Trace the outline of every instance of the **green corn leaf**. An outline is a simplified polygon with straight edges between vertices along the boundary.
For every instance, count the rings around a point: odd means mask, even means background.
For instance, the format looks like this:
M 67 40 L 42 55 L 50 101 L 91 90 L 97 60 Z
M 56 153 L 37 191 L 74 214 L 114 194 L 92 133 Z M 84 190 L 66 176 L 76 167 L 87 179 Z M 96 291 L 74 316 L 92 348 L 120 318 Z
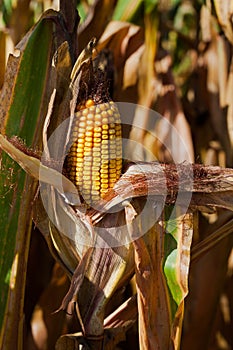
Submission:
M 61 16 L 58 12 L 49 11 L 43 15 L 39 22 L 31 30 L 18 45 L 15 56 L 10 56 L 5 77 L 4 85 L 1 93 L 0 112 L 0 120 L 1 132 L 9 137 L 16 135 L 23 139 L 28 147 L 40 147 L 43 122 L 46 114 L 47 106 L 52 89 L 51 78 L 51 61 L 57 45 L 67 38 L 67 34 L 61 31 L 62 25 L 60 21 Z M 1 158 L 0 191 L 0 223 L 1 227 L 0 246 L 0 282 L 1 288 L 0 321 L 1 330 L 0 349 L 22 349 L 24 293 L 28 252 L 30 240 L 31 220 L 32 214 L 31 210 L 38 183 L 27 176 L 13 160 L 3 152 Z M 54 41 L 55 36 L 58 43 Z

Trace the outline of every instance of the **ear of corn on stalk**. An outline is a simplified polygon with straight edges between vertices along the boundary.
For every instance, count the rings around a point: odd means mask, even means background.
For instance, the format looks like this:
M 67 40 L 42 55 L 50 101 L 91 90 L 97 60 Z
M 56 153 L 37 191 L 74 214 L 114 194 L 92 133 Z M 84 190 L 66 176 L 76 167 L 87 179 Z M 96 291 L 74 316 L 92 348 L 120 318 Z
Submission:
M 91 205 L 95 202 L 104 197 L 107 191 L 114 186 L 114 184 L 120 177 L 122 165 L 122 141 L 120 117 L 117 107 L 112 101 L 95 105 L 93 100 L 89 99 L 85 103 L 85 105 L 81 105 L 76 113 L 74 123 L 72 128 L 71 145 L 67 158 L 67 172 L 70 179 L 78 188 L 81 195 L 87 204 Z
M 86 204 L 91 205 L 105 196 L 106 192 L 112 188 L 121 175 L 122 163 L 122 141 L 120 116 L 116 105 L 109 96 L 108 88 L 109 86 L 108 77 L 110 76 L 111 68 L 110 59 L 106 52 L 101 52 L 93 62 L 92 55 L 97 40 L 93 38 L 79 56 L 73 69 L 71 75 L 71 79 L 74 79 L 78 72 L 82 72 L 82 77 L 80 83 L 80 91 L 77 99 L 76 110 L 72 127 L 70 142 L 71 146 L 66 159 L 66 167 L 65 171 L 70 180 L 77 186 L 80 193 Z M 89 67 L 87 72 L 86 70 L 87 65 Z

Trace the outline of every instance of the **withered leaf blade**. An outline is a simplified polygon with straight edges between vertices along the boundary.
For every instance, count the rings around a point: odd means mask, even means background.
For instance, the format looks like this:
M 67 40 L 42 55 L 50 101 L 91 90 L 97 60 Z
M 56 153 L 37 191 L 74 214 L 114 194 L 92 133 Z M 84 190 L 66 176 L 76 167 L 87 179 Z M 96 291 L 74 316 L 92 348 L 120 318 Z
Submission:
M 77 302 L 77 292 L 83 282 L 83 281 L 87 267 L 87 265 L 89 262 L 93 248 L 89 248 L 84 254 L 81 259 L 76 268 L 72 276 L 69 290 L 63 300 L 60 308 L 58 311 L 62 309 L 62 310 L 66 310 L 70 302 L 75 303 Z M 82 320 L 80 316 L 80 320 L 82 323 Z
M 233 189 L 233 171 L 229 168 L 223 168 L 215 166 L 206 166 L 197 164 L 193 165 L 186 162 L 179 164 L 166 164 L 154 162 L 147 163 L 145 162 L 139 162 L 136 164 L 130 164 L 120 179 L 115 185 L 113 190 L 109 191 L 106 197 L 106 201 L 100 204 L 98 210 L 94 210 L 90 212 L 93 222 L 96 223 L 104 216 L 103 211 L 107 211 L 126 200 L 131 198 L 142 197 L 157 197 L 157 202 L 165 201 L 166 204 L 175 204 L 179 193 L 179 206 L 188 202 L 190 206 L 196 208 L 208 205 L 213 206 L 217 206 L 233 210 L 231 198 Z

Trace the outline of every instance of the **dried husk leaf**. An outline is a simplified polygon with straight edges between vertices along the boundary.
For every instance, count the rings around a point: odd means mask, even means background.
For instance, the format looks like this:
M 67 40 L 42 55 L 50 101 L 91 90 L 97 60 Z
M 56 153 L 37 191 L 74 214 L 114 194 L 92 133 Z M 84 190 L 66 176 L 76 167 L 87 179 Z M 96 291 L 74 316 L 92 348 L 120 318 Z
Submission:
M 116 347 L 120 342 L 125 340 L 125 334 L 128 329 L 136 322 L 137 318 L 137 304 L 136 294 L 125 302 L 103 321 L 105 326 L 103 338 L 95 341 L 92 339 L 93 346 L 96 350 L 100 346 L 106 350 L 110 350 Z M 76 333 L 72 334 L 67 334 L 59 338 L 59 340 L 56 345 L 56 350 L 62 349 L 66 348 L 72 350 L 76 348 L 77 344 L 84 344 L 88 347 L 87 342 L 84 338 L 81 333 Z M 90 340 L 88 340 L 89 344 L 90 346 Z
M 94 242 L 88 263 L 85 270 L 85 277 L 82 284 L 77 284 L 77 276 L 78 270 L 76 270 L 72 279 L 71 287 L 63 302 L 62 306 L 65 310 L 69 302 L 76 303 L 77 311 L 81 316 L 84 334 L 98 336 L 103 334 L 103 325 L 105 313 L 105 308 L 109 300 L 117 288 L 125 284 L 131 276 L 133 272 L 133 252 L 130 245 L 120 246 L 112 248 L 108 244 L 114 242 L 113 237 L 115 232 L 117 238 L 117 231 L 116 226 L 125 224 L 123 209 L 114 219 L 113 213 L 106 215 L 98 226 L 98 229 L 95 233 L 95 227 L 92 228 L 96 238 L 96 242 Z M 126 226 L 120 228 L 121 234 L 128 235 Z M 102 246 L 104 248 L 97 248 Z
M 72 193 L 68 194 L 65 202 L 55 188 L 46 185 L 43 195 L 48 199 L 43 201 L 49 203 L 46 208 L 51 221 L 50 228 L 51 239 L 54 244 L 60 261 L 62 261 L 68 273 L 73 275 L 70 289 L 63 301 L 62 308 L 66 308 L 70 302 L 75 304 L 76 310 L 84 335 L 99 336 L 103 334 L 103 322 L 107 303 L 118 286 L 125 281 L 131 276 L 133 267 L 132 250 L 128 247 L 123 247 L 111 248 L 109 243 L 104 242 L 105 236 L 111 235 L 118 230 L 114 228 L 120 220 L 124 220 L 124 216 L 120 219 L 116 216 L 115 221 L 106 216 L 103 220 L 103 228 L 101 227 L 104 236 L 103 238 L 99 235 L 97 230 L 92 225 L 89 218 L 85 213 L 86 209 L 84 205 L 77 203 L 75 208 L 70 206 L 73 200 Z M 73 117 L 76 104 L 80 91 L 80 79 L 85 79 L 85 73 L 90 70 L 92 51 L 88 57 L 86 49 L 84 53 L 80 55 L 72 73 L 69 91 L 66 95 L 62 105 L 68 107 L 68 115 Z M 68 133 L 65 132 L 64 143 L 53 150 L 47 140 L 50 134 L 50 121 L 54 127 L 53 118 L 57 120 L 56 115 L 52 110 L 52 113 L 48 113 L 46 124 L 44 130 L 45 160 L 46 164 L 53 164 L 54 159 L 58 161 L 65 155 L 65 151 L 69 142 L 69 133 L 71 129 L 72 117 L 71 117 L 67 126 Z M 63 114 L 57 116 L 60 122 L 65 119 Z M 62 109 L 58 109 L 59 114 Z

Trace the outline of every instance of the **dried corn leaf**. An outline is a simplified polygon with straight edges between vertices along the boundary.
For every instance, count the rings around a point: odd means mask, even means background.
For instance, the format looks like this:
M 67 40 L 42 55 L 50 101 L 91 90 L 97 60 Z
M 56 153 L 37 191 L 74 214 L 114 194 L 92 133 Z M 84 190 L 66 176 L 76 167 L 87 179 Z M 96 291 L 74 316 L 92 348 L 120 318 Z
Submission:
M 155 125 L 155 133 L 158 134 L 161 141 L 161 146 L 165 145 L 171 153 L 169 156 L 163 149 L 159 152 L 164 156 L 159 158 L 160 161 L 181 163 L 182 161 L 194 162 L 194 153 L 193 144 L 190 127 L 186 119 L 180 102 L 178 97 L 178 93 L 171 68 L 171 59 L 166 56 L 156 63 L 158 78 L 162 85 L 158 90 L 157 111 L 168 120 L 160 120 L 161 125 Z
M 79 51 L 83 50 L 89 40 L 93 37 L 93 32 L 97 39 L 99 39 L 111 18 L 112 13 L 113 13 L 116 2 L 117 1 L 97 0 L 89 10 L 88 16 L 84 22 L 80 25 L 78 30 L 79 38 Z
M 138 103 L 133 121 L 128 116 L 126 122 L 134 126 L 131 131 L 131 139 L 137 142 L 137 148 L 135 142 L 128 143 L 126 157 L 130 157 L 131 160 L 152 160 L 150 155 L 154 155 L 161 161 L 170 160 L 159 155 L 165 154 L 163 149 L 158 149 L 158 144 L 162 145 L 166 144 L 172 151 L 174 158 L 171 160 L 179 162 L 186 160 L 191 161 L 195 160 L 190 129 L 183 112 L 181 106 L 178 102 L 178 98 L 171 72 L 171 67 L 168 65 L 166 70 L 163 69 L 162 83 L 156 78 L 155 67 L 157 71 L 158 61 L 155 66 L 155 56 L 157 52 L 156 41 L 156 18 L 153 20 L 147 15 L 145 36 L 147 37 L 145 45 L 143 42 L 143 32 L 141 28 L 125 23 L 111 22 L 103 34 L 98 44 L 98 49 L 107 48 L 112 50 L 117 73 L 114 95 L 119 101 L 124 101 L 127 95 L 127 101 Z M 157 98 L 159 94 L 158 112 L 167 117 L 171 124 L 175 126 L 179 140 L 175 139 L 171 129 L 166 129 L 161 120 L 161 128 L 158 122 L 155 126 L 155 131 L 151 130 L 153 123 L 148 111 L 139 105 L 151 107 L 152 104 Z M 148 131 L 160 136 L 154 138 L 154 143 L 149 139 L 147 144 Z M 149 151 L 145 159 L 142 148 L 145 144 Z M 159 137 L 160 142 L 157 141 Z M 185 143 L 186 147 L 182 144 Z
M 228 105 L 227 118 L 227 124 L 229 136 L 230 136 L 231 146 L 233 145 L 233 105 L 231 95 L 232 97 L 233 89 L 233 60 L 231 60 L 230 67 L 227 84 L 227 101 Z
M 154 71 L 154 60 L 145 56 L 145 49 L 143 45 L 136 47 L 129 47 L 126 52 L 131 52 L 129 58 L 122 56 L 123 48 L 117 51 L 117 45 L 108 44 L 108 47 L 112 48 L 114 53 L 116 65 L 118 67 L 119 77 L 124 73 L 123 78 L 123 91 L 115 90 L 116 96 L 124 99 L 124 90 L 130 100 L 134 102 L 140 101 L 136 109 L 133 121 L 128 117 L 127 123 L 134 125 L 131 131 L 130 139 L 137 142 L 137 147 L 135 142 L 130 142 L 126 149 L 126 156 L 133 160 L 152 160 L 151 155 L 155 156 L 161 161 L 170 161 L 181 162 L 185 160 L 194 161 L 194 153 L 190 129 L 178 100 L 175 85 L 171 73 L 171 69 L 167 67 L 168 71 L 164 71 L 163 80 L 166 81 L 166 85 L 162 85 L 155 78 L 155 73 L 148 73 L 143 74 L 142 70 L 143 62 L 145 62 L 146 66 L 145 72 L 148 72 L 148 62 L 150 62 L 151 70 Z M 157 108 L 159 112 L 168 119 L 172 126 L 168 127 L 168 122 L 161 119 L 159 123 L 155 119 L 156 112 L 152 117 L 151 112 L 140 106 L 140 104 L 150 106 L 153 100 L 156 99 L 157 95 L 160 95 Z M 172 153 L 172 159 L 163 157 L 165 153 L 163 147 L 165 144 Z M 140 88 L 140 80 L 144 82 L 148 74 L 148 88 L 143 85 Z M 122 62 L 126 62 L 124 72 L 122 70 Z M 145 159 L 143 148 L 148 150 Z M 147 144 L 147 138 L 150 134 L 154 135 L 148 140 Z M 133 93 L 128 96 L 128 88 Z M 116 39 L 120 41 L 120 34 Z M 127 40 L 128 33 L 124 39 Z M 130 67 L 129 71 L 125 70 Z M 152 129 L 154 124 L 154 130 Z
M 218 62 L 218 66 L 222 68 L 218 70 L 219 94 L 220 105 L 223 109 L 226 106 L 227 102 L 227 90 L 228 70 L 229 54 L 225 40 L 224 40 L 220 35 L 217 40 L 217 44 Z
M 215 9 L 218 17 L 218 19 L 227 38 L 231 43 L 232 45 L 233 43 L 233 37 L 232 22 L 233 6 L 232 1 L 216 0 L 214 0 Z
M 175 211 L 172 207 L 172 218 L 170 217 L 171 209 L 167 221 L 162 220 L 158 222 L 155 214 L 154 205 L 149 206 L 152 209 L 146 210 L 145 217 L 141 216 L 141 226 L 134 221 L 135 211 L 131 204 L 126 205 L 126 213 L 127 223 L 132 236 L 137 237 L 141 236 L 139 230 L 144 228 L 146 219 L 154 220 L 154 224 L 144 236 L 135 240 L 133 243 L 135 251 L 136 277 L 138 300 L 139 324 L 139 336 L 140 348 L 151 349 L 170 348 L 179 349 L 184 309 L 184 299 L 188 292 L 188 282 L 190 253 L 190 249 L 193 233 L 193 216 L 190 214 L 180 216 L 178 207 L 175 215 Z
M 228 131 L 225 111 L 221 107 L 220 102 L 224 103 L 226 106 L 226 100 L 227 96 L 226 85 L 227 63 L 226 52 L 226 50 L 224 54 L 222 49 L 225 45 L 223 41 L 217 36 L 217 40 L 213 40 L 210 45 L 208 50 L 205 55 L 205 59 L 207 68 L 207 86 L 209 97 L 209 105 L 210 115 L 212 122 L 213 128 L 221 143 L 224 150 L 226 154 L 226 165 L 229 166 L 232 164 L 232 150 L 229 136 Z M 216 76 L 216 72 L 220 64 L 221 64 L 223 71 Z M 220 86 L 222 91 L 220 95 L 220 93 Z M 221 54 L 218 52 L 221 51 Z
M 166 282 L 161 269 L 163 250 L 163 232 L 157 223 L 147 234 L 144 238 L 140 238 L 134 241 L 136 272 L 136 279 L 138 299 L 139 325 L 139 338 L 140 348 L 144 349 L 158 349 L 162 347 L 169 348 L 170 329 L 169 314 L 169 308 L 167 302 Z M 132 229 L 134 233 L 138 228 L 132 223 Z M 148 216 L 154 215 L 153 210 Z
M 216 306 L 223 290 L 223 286 L 226 281 L 226 274 L 229 255 L 232 249 L 232 213 L 223 210 L 222 214 L 214 224 L 205 226 L 205 233 L 209 235 L 213 229 L 213 231 L 209 238 L 219 230 L 224 234 L 224 230 L 220 228 L 226 224 L 225 236 L 213 247 L 211 249 L 202 251 L 203 246 L 198 243 L 195 249 L 193 248 L 195 253 L 194 256 L 198 258 L 190 266 L 189 293 L 186 299 L 186 302 L 184 330 L 182 337 L 181 348 L 201 349 L 208 348 L 213 329 L 210 325 L 214 322 L 216 315 Z M 209 281 L 214 281 L 214 287 L 210 289 Z M 193 324 L 198 324 L 202 318 L 201 327 L 198 326 L 194 327 Z M 197 255 L 197 250 L 201 251 L 198 257 Z
M 100 50 L 106 48 L 110 49 L 113 53 L 115 59 L 114 61 L 116 69 L 120 68 L 124 68 L 122 65 L 125 61 L 143 42 L 142 31 L 140 27 L 128 23 L 115 21 L 111 21 L 106 28 L 101 37 L 98 43 L 97 49 Z M 119 74 L 120 79 L 121 74 Z
M 133 77 L 126 69 L 125 62 L 132 57 L 135 52 L 137 52 L 143 44 L 143 30 L 138 26 L 123 22 L 115 21 L 111 21 L 106 28 L 99 41 L 97 48 L 99 50 L 104 48 L 112 51 L 114 59 L 115 73 L 114 99 L 118 101 L 123 101 L 127 100 L 135 103 L 137 102 L 137 85 L 133 84 L 132 86 L 132 81 L 137 82 L 138 76 L 138 66 L 139 62 L 133 59 L 132 67 L 133 73 Z
M 205 42 L 207 42 L 211 41 L 211 10 L 206 5 L 202 5 L 200 15 L 200 24 L 202 36 L 202 40 Z
M 147 110 L 141 108 L 141 105 L 147 107 L 151 107 L 154 96 L 155 76 L 155 68 L 154 66 L 155 56 L 157 52 L 157 41 L 158 25 L 158 21 L 157 17 L 153 17 L 147 14 L 144 19 L 145 21 L 145 48 L 140 58 L 139 64 L 140 68 L 138 71 L 138 106 L 136 106 L 136 109 L 133 122 L 133 126 L 130 132 L 130 138 L 133 142 L 128 144 L 127 150 L 132 158 L 129 159 L 136 160 L 144 160 L 141 147 L 145 135 L 145 131 L 147 129 L 149 114 Z M 135 147 L 136 144 L 140 146 L 135 148 Z
M 93 223 L 96 224 L 104 215 L 102 212 L 108 211 L 126 200 L 137 197 L 151 196 L 152 198 L 157 195 L 157 203 L 175 204 L 177 200 L 177 196 L 179 193 L 178 204 L 188 209 L 187 205 L 196 208 L 206 206 L 220 207 L 232 210 L 233 207 L 231 199 L 233 187 L 233 174 L 232 169 L 223 168 L 211 166 L 193 165 L 186 163 L 176 165 L 168 164 L 160 164 L 156 162 L 146 163 L 141 162 L 139 163 L 130 165 L 115 186 L 114 190 L 110 191 L 106 197 L 106 202 L 99 205 L 98 209 L 90 213 Z

